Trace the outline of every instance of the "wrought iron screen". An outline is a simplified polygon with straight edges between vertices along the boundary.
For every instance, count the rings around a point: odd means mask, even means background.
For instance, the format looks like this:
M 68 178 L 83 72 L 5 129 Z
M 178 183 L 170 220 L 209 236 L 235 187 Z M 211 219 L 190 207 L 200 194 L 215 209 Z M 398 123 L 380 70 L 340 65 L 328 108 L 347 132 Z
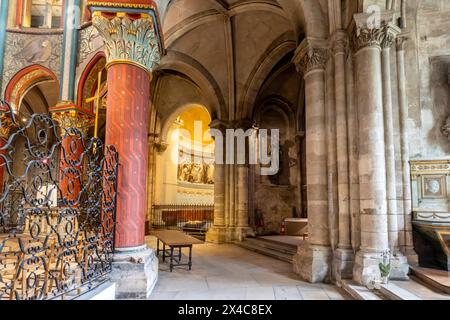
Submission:
M 0 299 L 19 300 L 66 298 L 74 297 L 103 282 L 110 271 L 114 244 L 116 197 L 118 166 L 118 154 L 113 146 L 104 146 L 101 140 L 93 138 L 87 139 L 79 128 L 62 129 L 51 117 L 41 114 L 33 114 L 29 120 L 17 119 L 8 104 L 2 103 L 8 107 L 1 115 L 2 126 L 10 126 L 11 130 L 9 139 L 0 141 L 0 229 Z

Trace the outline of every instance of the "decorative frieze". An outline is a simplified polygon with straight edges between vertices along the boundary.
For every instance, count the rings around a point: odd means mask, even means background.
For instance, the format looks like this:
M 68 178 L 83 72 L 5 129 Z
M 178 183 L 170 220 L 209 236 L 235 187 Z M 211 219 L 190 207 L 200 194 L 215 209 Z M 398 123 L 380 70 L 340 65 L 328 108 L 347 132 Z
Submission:
M 102 16 L 99 12 L 95 12 L 92 21 L 93 24 L 103 38 L 105 45 L 105 52 L 107 59 L 107 63 L 110 64 L 117 62 L 134 64 L 142 67 L 151 72 L 159 65 L 162 52 L 155 25 L 152 18 L 148 15 L 141 15 L 141 17 L 133 20 L 125 14 L 118 14 L 112 19 Z

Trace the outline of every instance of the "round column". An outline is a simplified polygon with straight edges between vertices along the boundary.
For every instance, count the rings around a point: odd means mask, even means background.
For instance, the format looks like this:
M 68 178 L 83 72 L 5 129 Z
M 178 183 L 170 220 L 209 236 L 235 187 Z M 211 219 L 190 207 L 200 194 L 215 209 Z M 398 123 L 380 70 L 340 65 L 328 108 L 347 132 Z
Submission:
M 298 248 L 298 252 L 294 259 L 294 271 L 310 282 L 321 282 L 330 277 L 331 251 L 329 225 L 328 221 L 327 178 L 327 147 L 326 140 L 327 134 L 325 122 L 325 68 L 329 53 L 324 41 L 306 39 L 297 50 L 294 60 L 299 71 L 303 73 L 305 83 L 306 105 L 305 117 L 306 123 L 305 132 L 306 160 L 307 205 L 309 238 L 307 243 Z
M 63 207 L 76 207 L 78 204 L 78 198 L 81 190 L 82 180 L 82 172 L 81 165 L 75 165 L 81 161 L 82 153 L 85 151 L 82 142 L 82 137 L 86 137 L 89 129 L 94 123 L 94 115 L 82 112 L 73 104 L 62 103 L 50 109 L 53 119 L 59 123 L 61 139 L 62 139 L 60 157 L 60 172 L 58 201 L 60 201 Z
M 108 91 L 106 125 L 106 145 L 114 145 L 118 151 L 120 165 L 119 169 L 117 207 L 116 212 L 116 236 L 115 243 L 116 251 L 135 251 L 145 248 L 145 218 L 147 207 L 148 132 L 148 124 L 150 112 L 150 82 L 152 77 L 151 73 L 159 63 L 162 50 L 162 45 L 160 41 L 155 17 L 148 13 L 137 14 L 131 4 L 124 4 L 123 12 L 118 12 L 105 3 L 106 7 L 98 8 L 91 4 L 93 15 L 92 22 L 105 42 L 105 50 L 107 61 L 107 87 Z M 127 14 L 128 6 L 135 11 Z

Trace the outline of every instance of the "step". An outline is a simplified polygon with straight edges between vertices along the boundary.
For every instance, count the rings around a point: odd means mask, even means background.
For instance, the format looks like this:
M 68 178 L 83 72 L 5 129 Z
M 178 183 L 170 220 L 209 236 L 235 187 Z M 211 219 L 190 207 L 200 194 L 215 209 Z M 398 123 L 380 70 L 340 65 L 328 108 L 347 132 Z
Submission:
M 390 300 L 424 300 L 419 297 L 413 293 L 400 287 L 394 283 L 390 282 L 392 283 L 390 283 L 386 285 L 381 285 L 380 292 Z
M 378 293 L 374 291 L 369 290 L 368 288 L 359 284 L 354 281 L 350 280 L 343 280 L 342 283 L 342 288 L 355 299 L 358 300 L 384 300 L 382 296 Z
M 420 281 L 425 283 L 427 286 L 444 293 L 450 295 L 450 280 L 446 280 L 450 278 L 450 272 L 439 270 L 432 270 L 424 268 L 418 267 L 410 267 L 410 271 L 412 276 L 417 277 Z M 443 279 L 446 281 L 439 281 Z
M 245 249 L 265 255 L 279 260 L 291 263 L 293 262 L 293 255 L 281 252 L 271 249 L 250 243 L 247 241 L 243 241 L 245 242 L 235 242 L 235 244 Z
M 257 238 L 248 238 L 244 241 L 258 246 L 259 246 L 283 253 L 291 255 L 295 255 L 297 252 L 297 247 L 291 245 L 273 241 L 272 240 Z

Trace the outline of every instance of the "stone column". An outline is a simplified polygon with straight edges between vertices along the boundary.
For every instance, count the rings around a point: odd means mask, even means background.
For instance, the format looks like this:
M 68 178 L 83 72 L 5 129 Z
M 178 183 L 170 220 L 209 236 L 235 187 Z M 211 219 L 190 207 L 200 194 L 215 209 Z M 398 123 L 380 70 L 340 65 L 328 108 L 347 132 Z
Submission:
M 310 282 L 321 282 L 330 276 L 331 253 L 328 220 L 327 189 L 327 155 L 325 117 L 325 67 L 329 54 L 324 41 L 305 39 L 297 50 L 293 61 L 296 65 L 298 70 L 304 74 L 306 101 L 306 128 L 305 133 L 306 145 L 307 197 L 308 225 L 310 237 L 308 243 L 299 247 L 298 252 L 294 259 L 294 271 Z
M 333 47 L 334 59 L 336 116 L 337 163 L 338 189 L 338 208 L 339 230 L 338 244 L 334 256 L 334 276 L 338 280 L 352 277 L 353 261 L 354 257 L 351 240 L 350 192 L 349 181 L 349 159 L 348 136 L 347 109 L 346 74 L 346 60 L 348 53 L 348 39 L 347 32 L 339 29 L 334 35 Z
M 381 44 L 382 48 L 382 68 L 384 120 L 385 134 L 386 187 L 387 199 L 388 231 L 389 248 L 394 256 L 392 263 L 391 279 L 408 279 L 409 267 L 405 258 L 399 251 L 399 235 L 398 220 L 396 168 L 394 130 L 393 110 L 391 76 L 391 48 L 395 41 L 396 37 L 401 29 L 393 28 L 384 38 Z
M 394 134 L 394 130 L 392 100 L 391 71 L 390 49 L 395 39 L 396 35 L 395 31 L 388 37 L 386 37 L 382 43 L 382 69 L 383 91 L 383 107 L 385 134 L 386 172 L 387 211 L 388 217 L 389 246 L 392 252 L 398 252 L 398 235 L 397 212 L 396 176 Z
M 91 113 L 84 112 L 74 104 L 58 104 L 57 106 L 50 108 L 53 119 L 59 123 L 62 141 L 60 157 L 60 194 L 58 194 L 58 201 L 62 201 L 61 205 L 65 207 L 77 207 L 79 200 L 78 199 L 82 181 L 79 178 L 82 174 L 80 166 L 73 166 L 74 163 L 80 162 L 82 153 L 85 151 L 82 142 L 82 137 L 86 137 L 89 129 L 94 123 L 95 116 Z M 70 131 L 77 128 L 78 132 Z
M 249 170 L 247 163 L 242 165 L 238 165 L 238 176 L 237 187 L 238 191 L 237 220 L 237 228 L 236 232 L 237 240 L 242 241 L 245 239 L 246 235 L 249 230 L 248 215 L 248 200 L 249 196 L 248 191 L 248 168 Z
M 225 222 L 225 166 L 226 152 L 225 135 L 228 125 L 225 121 L 216 120 L 211 123 L 210 127 L 212 129 L 211 134 L 215 141 L 215 146 L 216 160 L 214 170 L 214 226 L 206 233 L 206 241 L 212 243 L 221 244 L 226 242 L 227 234 L 227 230 Z
M 354 279 L 362 284 L 366 284 L 373 279 L 380 277 L 379 264 L 383 252 L 389 248 L 386 184 L 386 163 L 385 150 L 382 76 L 381 55 L 381 45 L 385 38 L 391 36 L 396 28 L 393 23 L 393 15 L 383 15 L 382 20 L 382 27 L 370 29 L 367 25 L 369 14 L 355 14 L 356 30 L 353 44 L 355 53 L 355 70 L 357 90 L 356 104 L 358 109 L 359 123 L 359 156 L 361 231 L 361 246 L 356 256 L 354 268 Z
M 150 294 L 156 282 L 158 263 L 153 251 L 145 246 L 145 219 L 147 204 L 148 133 L 148 124 L 150 112 L 150 83 L 153 71 L 159 64 L 163 49 L 156 10 L 152 0 L 147 1 L 131 1 L 119 4 L 106 1 L 89 1 L 88 4 L 93 14 L 92 23 L 104 40 L 107 63 L 107 84 L 108 92 L 106 126 L 106 144 L 115 146 L 119 154 L 120 164 L 118 182 L 118 192 L 116 216 L 117 220 L 115 246 L 116 253 L 114 259 L 112 279 L 117 283 L 118 298 L 145 298 Z
M 409 118 L 406 83 L 405 56 L 405 44 L 408 39 L 406 35 L 400 35 L 397 39 L 396 47 L 397 49 L 397 65 L 398 87 L 399 107 L 400 129 L 401 152 L 403 187 L 404 227 L 405 246 L 402 251 L 406 256 L 409 263 L 413 265 L 418 264 L 418 257 L 414 249 L 412 227 L 412 200 L 411 183 L 410 166 L 409 162 L 410 158 L 408 131 L 408 116 Z

